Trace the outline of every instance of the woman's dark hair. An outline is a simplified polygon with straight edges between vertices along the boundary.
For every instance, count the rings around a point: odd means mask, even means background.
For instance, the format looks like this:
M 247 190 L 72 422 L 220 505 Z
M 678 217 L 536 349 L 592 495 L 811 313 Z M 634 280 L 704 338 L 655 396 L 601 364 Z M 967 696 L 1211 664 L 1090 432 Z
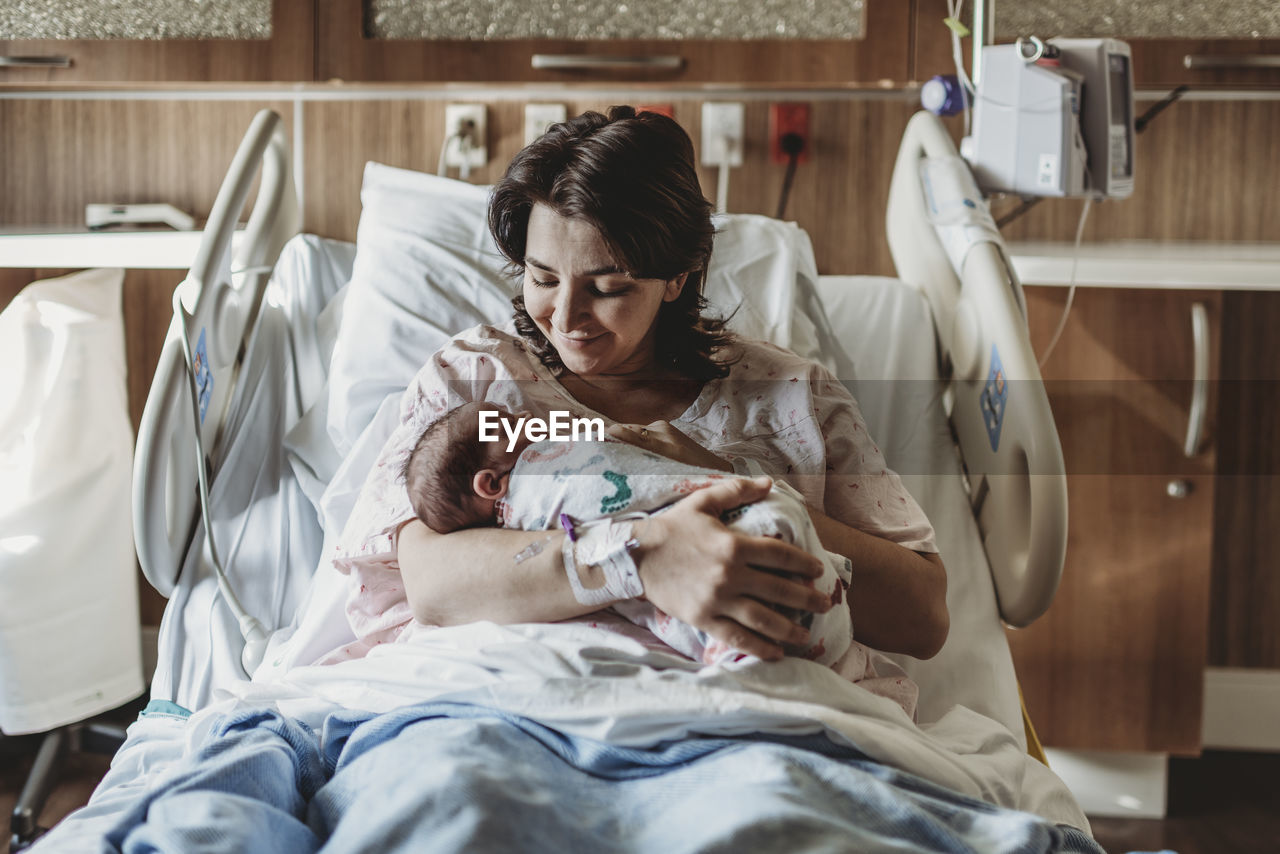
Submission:
M 715 356 L 733 340 L 723 320 L 702 316 L 708 305 L 700 289 L 715 237 L 710 204 L 703 196 L 696 172 L 693 147 L 688 135 L 672 118 L 615 105 L 607 114 L 588 112 L 552 127 L 515 157 L 494 189 L 489 202 L 489 229 L 514 275 L 524 270 L 528 220 L 534 204 L 544 204 L 561 216 L 584 220 L 598 230 L 615 265 L 635 278 L 671 279 L 689 273 L 679 298 L 661 305 L 657 318 L 657 361 L 699 381 L 727 375 L 730 361 Z M 517 329 L 544 364 L 557 373 L 564 368 L 557 352 L 528 315 L 521 292 L 512 301 Z

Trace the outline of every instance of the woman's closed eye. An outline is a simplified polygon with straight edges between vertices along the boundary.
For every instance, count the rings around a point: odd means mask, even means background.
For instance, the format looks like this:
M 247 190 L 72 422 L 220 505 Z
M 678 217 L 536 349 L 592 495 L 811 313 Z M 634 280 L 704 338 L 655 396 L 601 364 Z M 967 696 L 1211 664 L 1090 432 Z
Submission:
M 600 297 L 615 297 L 624 295 L 630 292 L 630 286 L 626 286 L 609 290 L 603 290 L 593 285 L 588 288 L 588 292 L 593 296 Z M 559 282 L 553 279 L 549 280 L 541 280 L 534 276 L 530 276 L 531 283 L 537 287 L 549 289 L 558 286 Z

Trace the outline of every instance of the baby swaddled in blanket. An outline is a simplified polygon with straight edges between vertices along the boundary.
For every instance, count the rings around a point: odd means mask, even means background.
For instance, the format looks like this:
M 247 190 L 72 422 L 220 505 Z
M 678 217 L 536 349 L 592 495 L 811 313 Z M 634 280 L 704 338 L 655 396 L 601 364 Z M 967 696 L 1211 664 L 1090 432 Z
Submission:
M 548 530 L 637 513 L 658 513 L 687 495 L 733 474 L 674 461 L 626 443 L 607 438 L 603 441 L 480 442 L 481 413 L 487 410 L 508 418 L 510 414 L 490 404 L 465 404 L 442 417 L 424 430 L 405 466 L 404 477 L 414 512 L 423 523 L 439 533 L 492 524 L 523 530 Z M 839 660 L 853 644 L 852 618 L 844 600 L 852 575 L 848 559 L 823 549 L 801 496 L 785 483 L 777 482 L 765 500 L 733 509 L 720 517 L 727 527 L 749 535 L 777 537 L 807 550 L 824 561 L 825 573 L 813 582 L 833 605 L 824 613 L 787 614 L 809 631 L 808 642 L 785 651 L 828 666 Z M 652 633 L 677 652 L 707 665 L 742 659 L 746 656 L 694 627 L 671 617 L 642 598 L 616 602 L 611 609 Z

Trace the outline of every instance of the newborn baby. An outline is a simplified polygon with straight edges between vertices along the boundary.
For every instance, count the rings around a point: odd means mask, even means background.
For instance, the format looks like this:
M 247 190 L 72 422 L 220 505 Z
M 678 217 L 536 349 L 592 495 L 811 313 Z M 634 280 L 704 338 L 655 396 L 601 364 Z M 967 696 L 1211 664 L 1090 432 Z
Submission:
M 469 527 L 498 525 L 527 531 L 555 529 L 564 513 L 576 524 L 637 512 L 659 512 L 694 491 L 733 474 L 677 462 L 618 440 L 480 442 L 481 412 L 495 412 L 503 418 L 512 416 L 492 404 L 484 403 L 459 406 L 427 427 L 413 449 L 403 473 L 413 511 L 424 524 L 441 534 Z M 829 596 L 833 605 L 826 613 L 794 612 L 786 615 L 809 630 L 809 642 L 802 647 L 788 647 L 785 652 L 828 665 L 840 659 L 852 644 L 851 615 L 844 599 L 852 576 L 849 560 L 822 548 L 801 496 L 785 483 L 777 482 L 764 500 L 730 510 L 720 518 L 731 529 L 752 536 L 772 536 L 806 549 L 825 562 L 825 573 L 813 582 L 819 591 Z M 616 602 L 611 609 L 648 630 L 677 652 L 708 665 L 743 659 L 745 655 L 684 622 L 676 620 L 642 598 Z

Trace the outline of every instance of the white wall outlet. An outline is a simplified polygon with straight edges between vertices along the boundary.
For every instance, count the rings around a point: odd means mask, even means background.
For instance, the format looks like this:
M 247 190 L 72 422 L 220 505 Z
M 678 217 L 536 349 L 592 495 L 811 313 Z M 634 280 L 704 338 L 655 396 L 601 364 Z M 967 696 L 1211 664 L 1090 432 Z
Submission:
M 525 105 L 524 132 L 524 146 L 529 145 L 537 139 L 553 124 L 567 121 L 567 112 L 565 104 L 549 103 L 530 103 Z
M 744 105 L 740 102 L 704 102 L 702 110 L 701 145 L 701 163 L 705 166 L 718 166 L 727 161 L 730 166 L 741 166 L 743 162 L 744 136 Z
M 445 106 L 445 122 L 446 148 L 444 160 L 445 166 L 459 169 L 481 167 L 487 163 L 487 136 L 486 107 L 482 104 L 450 104 Z M 468 134 L 470 139 L 469 145 L 464 146 L 458 136 L 462 133 Z

